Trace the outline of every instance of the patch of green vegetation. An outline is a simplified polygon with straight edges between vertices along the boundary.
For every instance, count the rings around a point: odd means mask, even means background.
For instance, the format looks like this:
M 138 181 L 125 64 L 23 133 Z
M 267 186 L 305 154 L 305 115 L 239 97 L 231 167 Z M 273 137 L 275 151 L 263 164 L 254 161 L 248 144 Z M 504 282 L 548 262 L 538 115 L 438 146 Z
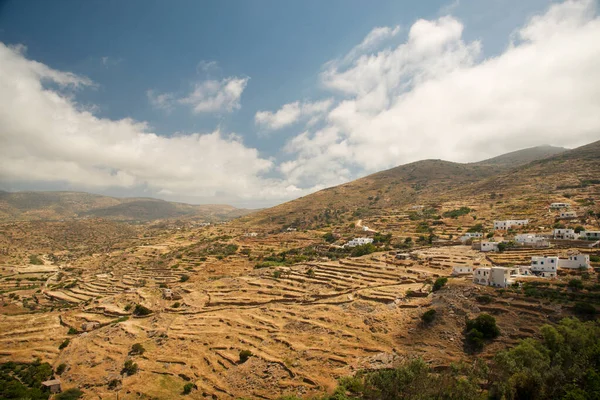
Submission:
M 432 323 L 436 316 L 436 310 L 434 309 L 430 309 L 422 314 L 421 319 L 424 322 L 422 323 L 428 324 Z
M 468 207 L 462 207 L 460 208 L 445 212 L 441 215 L 445 218 L 457 218 L 461 216 L 469 214 L 472 210 Z
M 152 313 L 152 310 L 151 310 L 144 306 L 140 304 L 136 304 L 134 309 L 133 314 L 137 316 L 144 316 L 148 315 Z
M 5 399 L 18 399 L 45 400 L 49 398 L 49 393 L 41 390 L 41 382 L 52 378 L 52 367 L 47 363 L 42 363 L 37 360 L 31 364 L 10 362 L 0 364 L 0 398 Z
M 61 350 L 65 348 L 69 345 L 70 341 L 70 339 L 66 338 L 68 339 L 66 339 L 59 345 L 59 349 Z
M 66 369 L 67 365 L 65 363 L 61 363 L 56 369 L 56 374 L 58 375 L 62 375 L 62 374 Z
M 37 265 L 43 265 L 44 263 L 42 259 L 37 255 L 31 255 L 30 254 L 29 259 L 30 264 Z
M 83 397 L 83 393 L 80 389 L 76 388 L 70 388 L 72 389 L 68 389 L 61 393 L 55 396 L 55 400 L 74 400 L 79 399 L 82 395 Z
M 145 351 L 145 349 L 142 344 L 138 343 L 134 343 L 136 344 L 132 345 L 131 349 L 129 353 L 131 355 L 142 355 Z
M 377 249 L 372 243 L 367 243 L 362 245 L 356 246 L 352 249 L 351 254 L 352 257 L 359 257 L 365 255 L 370 254 L 378 250 Z
M 256 264 L 255 263 L 254 269 L 268 268 L 270 267 L 281 266 L 285 265 L 285 263 L 280 261 L 264 261 Z
M 239 354 L 239 363 L 243 363 L 247 361 L 253 354 L 250 350 L 241 350 Z
M 434 292 L 439 290 L 444 286 L 445 286 L 448 280 L 448 278 L 444 277 L 440 277 L 439 279 L 438 277 L 433 285 L 432 289 Z
M 467 230 L 467 232 L 472 233 L 478 232 L 482 232 L 484 228 L 482 223 L 479 223 L 474 225 Z
M 192 383 L 186 383 L 183 388 L 183 392 L 181 392 L 185 395 L 190 394 L 192 390 L 196 388 L 196 387 L 197 386 Z
M 185 282 L 189 280 L 191 276 L 187 275 L 184 274 L 180 276 L 180 282 Z
M 500 331 L 496 324 L 496 321 L 494 317 L 488 314 L 482 313 L 474 319 L 468 319 L 466 322 L 466 342 L 475 350 L 482 350 L 486 340 L 491 340 L 497 337 L 500 333 Z
M 488 295 L 480 295 L 475 297 L 476 301 L 481 304 L 489 304 L 493 301 L 493 297 Z
M 322 236 L 324 240 L 328 243 L 332 243 L 335 242 L 336 239 L 332 232 L 328 232 Z
M 121 374 L 125 374 L 129 376 L 134 375 L 138 370 L 139 369 L 137 363 L 135 363 L 131 360 L 126 360 L 128 361 L 125 361 L 124 365 L 121 371 Z

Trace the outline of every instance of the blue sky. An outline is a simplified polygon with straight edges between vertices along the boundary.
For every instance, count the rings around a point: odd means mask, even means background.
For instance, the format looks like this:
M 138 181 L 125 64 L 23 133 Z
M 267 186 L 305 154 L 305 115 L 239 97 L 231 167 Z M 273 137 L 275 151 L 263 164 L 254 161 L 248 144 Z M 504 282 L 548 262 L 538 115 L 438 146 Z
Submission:
M 376 171 L 423 158 L 446 158 L 455 161 L 472 161 L 534 144 L 577 145 L 589 140 L 592 127 L 587 124 L 569 142 L 535 125 L 536 134 L 524 141 L 520 128 L 511 128 L 520 140 L 510 141 L 510 135 L 490 148 L 446 151 L 444 141 L 456 139 L 457 144 L 473 138 L 478 127 L 464 137 L 439 132 L 439 147 L 423 145 L 379 157 L 377 152 L 412 138 L 407 129 L 433 134 L 429 119 L 405 121 L 399 110 L 391 122 L 383 120 L 400 100 L 419 95 L 427 82 L 441 82 L 448 74 L 462 72 L 471 77 L 495 63 L 487 61 L 510 58 L 516 31 L 526 28 L 536 14 L 550 25 L 556 20 L 574 19 L 581 29 L 596 20 L 595 1 L 559 3 L 558 17 L 552 14 L 548 0 L 432 1 L 427 2 L 334 0 L 326 1 L 57 1 L 4 1 L 0 7 L 0 41 L 8 48 L 20 50 L 7 53 L 7 57 L 21 57 L 20 62 L 39 63 L 62 74 L 72 73 L 79 81 L 59 82 L 52 76 L 36 74 L 44 89 L 38 96 L 54 93 L 64 99 L 73 110 L 88 111 L 109 130 L 121 120 L 146 123 L 103 142 L 122 150 L 119 135 L 152 133 L 165 138 L 218 133 L 217 137 L 199 137 L 195 151 L 179 157 L 203 157 L 202 146 L 209 146 L 215 158 L 207 157 L 203 162 L 224 173 L 243 176 L 235 183 L 242 191 L 212 182 L 201 190 L 166 185 L 163 180 L 107 157 L 89 163 L 61 154 L 63 165 L 50 176 L 12 171 L 1 174 L 3 189 L 74 189 L 121 195 L 147 195 L 193 202 L 227 202 L 248 206 L 266 206 Z M 444 36 L 433 54 L 428 47 L 418 61 L 403 53 L 421 51 L 413 47 L 418 34 L 426 39 Z M 161 141 L 151 146 L 128 143 L 132 152 L 146 154 L 189 144 Z M 383 74 L 370 76 L 371 70 L 360 68 L 361 56 L 383 64 Z M 190 164 L 169 152 L 166 161 L 182 163 L 180 171 L 191 174 L 203 163 Z M 37 159 L 43 148 L 33 152 L 16 143 L 16 133 L 6 139 L 24 152 L 21 159 Z M 273 115 L 286 104 L 291 104 L 292 122 L 283 123 L 284 114 Z M 521 41 L 542 47 L 544 38 L 523 36 Z M 376 42 L 360 47 L 372 31 L 381 33 Z M 402 75 L 402 80 L 385 87 L 378 83 L 395 79 L 393 74 Z M 240 168 L 226 158 L 239 152 Z M 310 170 L 313 165 L 329 170 L 324 175 Z M 78 119 L 68 126 L 76 131 L 83 128 Z M 355 121 L 360 133 L 343 121 Z M 381 133 L 368 142 L 371 129 Z M 100 170 L 108 173 L 107 180 L 96 175 Z M 363 161 L 360 149 L 370 152 Z M 258 112 L 269 112 L 259 121 Z M 198 179 L 200 188 L 209 179 Z M 88 176 L 70 176 L 87 171 Z M 246 170 L 244 162 L 255 165 Z M 42 170 L 48 159 L 38 165 Z M 386 92 L 385 99 L 376 97 Z

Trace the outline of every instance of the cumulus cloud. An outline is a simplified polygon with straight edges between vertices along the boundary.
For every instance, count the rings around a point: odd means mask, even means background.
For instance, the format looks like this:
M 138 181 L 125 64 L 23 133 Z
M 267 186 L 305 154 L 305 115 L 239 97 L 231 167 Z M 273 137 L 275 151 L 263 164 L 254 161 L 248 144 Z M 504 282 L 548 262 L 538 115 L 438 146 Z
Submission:
M 20 49 L 11 48 L 0 43 L 0 121 L 1 131 L 0 162 L 0 179 L 4 182 L 67 182 L 72 187 L 87 190 L 95 190 L 107 188 L 146 189 L 153 193 L 204 197 L 219 196 L 231 199 L 262 199 L 289 198 L 297 189 L 282 182 L 266 178 L 265 174 L 273 169 L 273 162 L 260 156 L 256 149 L 246 147 L 238 136 L 225 134 L 219 131 L 164 137 L 153 134 L 145 123 L 130 119 L 114 120 L 96 117 L 91 112 L 82 110 L 69 94 L 57 90 L 54 85 L 77 88 L 94 85 L 88 78 L 56 70 L 26 58 Z
M 190 105 L 194 113 L 217 112 L 229 112 L 240 108 L 240 98 L 248 82 L 249 78 L 230 77 L 220 81 L 216 80 L 208 80 L 195 84 L 194 89 L 189 95 L 179 100 L 179 103 Z
M 367 173 L 426 158 L 439 158 L 456 161 L 475 161 L 505 152 L 544 143 L 573 147 L 600 139 L 600 23 L 593 0 L 582 0 L 551 5 L 547 11 L 531 18 L 507 40 L 507 49 L 496 57 L 482 58 L 482 43 L 463 39 L 463 23 L 448 15 L 434 20 L 418 20 L 411 26 L 405 41 L 393 48 L 375 49 L 369 52 L 351 50 L 351 56 L 325 64 L 321 76 L 323 85 L 342 96 L 336 106 L 328 113 L 326 126 L 314 131 L 305 131 L 290 140 L 286 147 L 291 160 L 278 168 L 292 183 L 301 186 L 311 182 L 337 183 Z
M 231 112 L 241 108 L 240 100 L 243 92 L 250 78 L 229 77 L 221 80 L 206 80 L 194 84 L 191 92 L 181 97 L 173 93 L 157 93 L 153 90 L 147 90 L 147 96 L 150 104 L 155 108 L 170 112 L 177 105 L 186 105 L 191 107 L 193 113 L 197 114 L 204 113 L 220 113 Z
M 258 111 L 255 115 L 255 123 L 268 130 L 277 130 L 295 123 L 301 120 L 308 120 L 309 124 L 313 124 L 319 119 L 330 109 L 333 104 L 333 98 L 315 102 L 296 102 L 285 104 L 278 110 L 274 112 L 266 111 Z

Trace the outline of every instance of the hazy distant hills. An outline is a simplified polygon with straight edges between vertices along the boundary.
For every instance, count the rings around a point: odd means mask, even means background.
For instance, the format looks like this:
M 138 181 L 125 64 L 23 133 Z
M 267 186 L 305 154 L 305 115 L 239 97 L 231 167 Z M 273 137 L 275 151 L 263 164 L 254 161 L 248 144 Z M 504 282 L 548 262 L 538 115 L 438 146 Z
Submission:
M 80 192 L 6 192 L 0 191 L 0 220 L 51 220 L 88 217 L 100 217 L 113 220 L 132 221 L 145 221 L 180 218 L 193 219 L 210 222 L 215 222 L 229 220 L 247 214 L 253 210 L 240 209 L 227 205 L 193 205 L 171 202 L 149 198 L 117 198 Z
M 354 181 L 327 189 L 244 217 L 239 221 L 253 225 L 261 224 L 292 225 L 303 228 L 321 226 L 331 223 L 350 222 L 363 216 L 382 214 L 384 210 L 402 207 L 412 204 L 426 204 L 433 205 L 456 198 L 467 198 L 497 191 L 506 192 L 521 192 L 529 190 L 554 190 L 562 185 L 576 187 L 592 180 L 594 175 L 600 180 L 600 141 L 572 150 L 550 146 L 541 146 L 516 151 L 476 163 L 457 163 L 440 160 L 425 160 L 403 165 L 367 176 Z

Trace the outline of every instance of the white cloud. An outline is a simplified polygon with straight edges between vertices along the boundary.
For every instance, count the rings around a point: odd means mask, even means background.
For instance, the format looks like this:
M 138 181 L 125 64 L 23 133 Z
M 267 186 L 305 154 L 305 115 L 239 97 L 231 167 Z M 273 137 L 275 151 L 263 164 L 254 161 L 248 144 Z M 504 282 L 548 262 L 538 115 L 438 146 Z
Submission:
M 197 114 L 204 113 L 222 113 L 231 112 L 241 108 L 240 100 L 243 92 L 250 78 L 229 77 L 221 80 L 206 80 L 194 84 L 192 91 L 184 96 L 180 97 L 173 93 L 158 93 L 153 90 L 147 90 L 147 96 L 150 103 L 154 108 L 161 109 L 167 112 L 172 111 L 176 105 L 185 105 L 191 107 L 193 113 Z
M 315 102 L 296 102 L 285 104 L 278 110 L 274 112 L 266 111 L 258 111 L 255 115 L 255 123 L 268 130 L 277 130 L 295 123 L 303 119 L 308 119 L 309 124 L 313 124 L 319 119 L 330 109 L 333 104 L 333 98 Z
M 146 94 L 150 103 L 154 108 L 163 110 L 169 113 L 174 109 L 174 103 L 175 99 L 173 93 L 157 93 L 153 90 L 147 90 Z
M 220 81 L 216 80 L 208 80 L 195 84 L 194 90 L 187 96 L 178 100 L 182 104 L 186 104 L 191 106 L 194 113 L 217 112 L 229 112 L 240 108 L 240 98 L 248 82 L 249 78 L 230 77 Z
M 596 14 L 594 0 L 567 2 L 551 5 L 545 13 L 533 17 L 513 35 L 511 43 L 503 53 L 486 59 L 481 58 L 481 43 L 464 41 L 462 22 L 448 15 L 432 21 L 418 20 L 411 27 L 405 42 L 394 48 L 379 50 L 375 48 L 369 53 L 351 51 L 352 57 L 326 63 L 321 76 L 324 86 L 344 97 L 328 114 L 326 126 L 319 130 L 303 132 L 289 142 L 286 149 L 293 160 L 279 167 L 291 183 L 302 187 L 309 182 L 337 183 L 367 173 L 425 158 L 439 158 L 456 161 L 474 161 L 505 152 L 544 143 L 573 147 L 600 139 L 600 20 Z M 337 181 L 331 170 L 340 171 Z
M 0 179 L 4 182 L 68 182 L 69 187 L 87 190 L 96 190 L 108 188 L 125 188 L 134 192 L 142 188 L 156 194 L 204 198 L 216 196 L 225 200 L 246 199 L 257 201 L 264 199 L 288 198 L 298 190 L 286 183 L 263 177 L 273 168 L 273 161 L 260 157 L 256 149 L 246 147 L 237 135 L 226 135 L 219 131 L 162 137 L 150 132 L 147 124 L 129 119 L 115 120 L 100 118 L 80 108 L 71 96 L 44 86 L 44 82 L 73 87 L 94 85 L 89 79 L 52 69 L 40 63 L 29 60 L 19 51 L 0 43 L 0 122 L 1 129 L 0 164 Z

